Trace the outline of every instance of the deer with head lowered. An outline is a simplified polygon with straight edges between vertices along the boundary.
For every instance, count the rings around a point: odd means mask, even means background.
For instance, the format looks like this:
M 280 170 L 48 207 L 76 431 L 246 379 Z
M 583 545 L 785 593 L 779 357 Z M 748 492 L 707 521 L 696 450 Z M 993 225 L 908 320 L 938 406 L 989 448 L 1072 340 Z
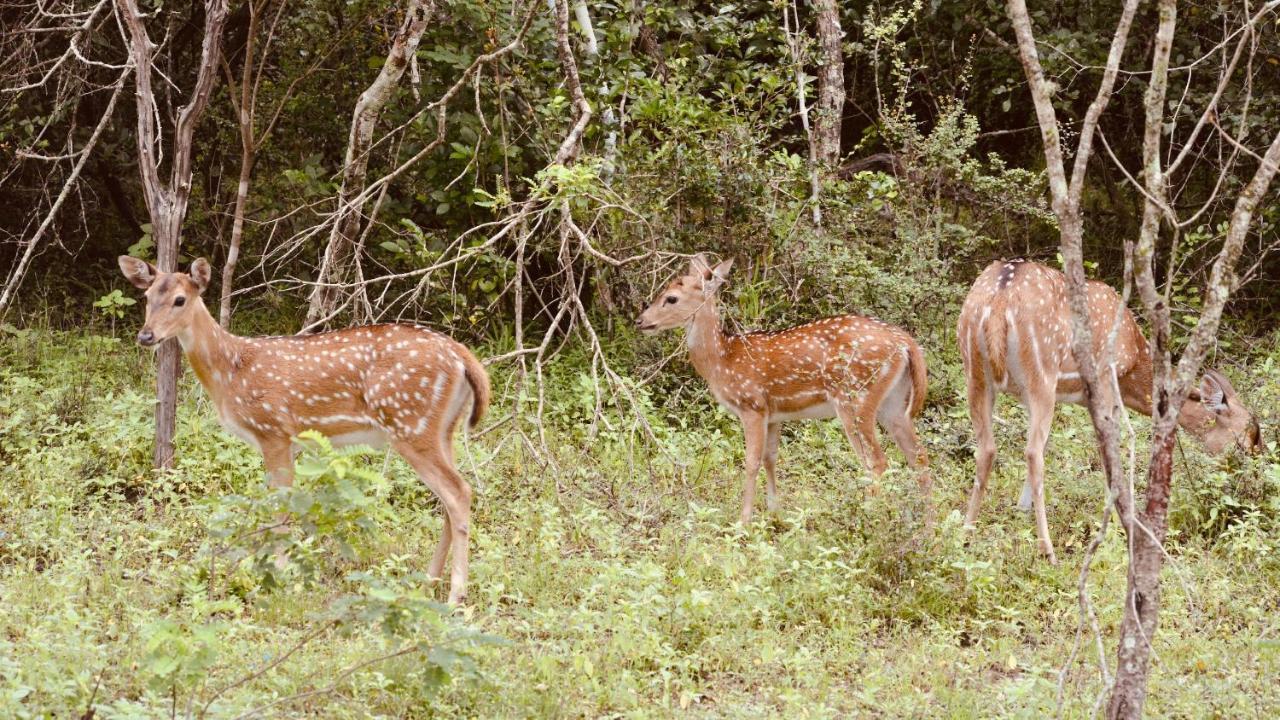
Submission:
M 846 434 L 865 467 L 878 478 L 888 464 L 875 434 L 877 421 L 889 433 L 915 471 L 927 504 L 932 482 L 925 454 L 912 424 L 924 405 L 927 367 L 918 344 L 904 330 L 874 319 L 853 315 L 825 318 L 777 332 L 728 333 L 721 327 L 716 296 L 731 270 L 732 259 L 713 267 L 700 255 L 694 257 L 687 273 L 670 283 L 637 319 L 637 327 L 647 334 L 683 326 L 692 363 L 718 402 L 742 421 L 746 449 L 744 495 L 740 519 L 745 526 L 752 518 L 758 472 L 762 463 L 767 477 L 767 505 L 771 512 L 778 508 L 775 470 L 783 421 L 839 417 Z
M 123 255 L 118 262 L 125 277 L 146 294 L 146 319 L 137 341 L 147 347 L 175 337 L 215 408 L 221 425 L 262 453 L 272 487 L 293 484 L 294 436 L 311 428 L 329 437 L 335 445 L 390 443 L 441 501 L 444 512 L 443 535 L 429 565 L 429 576 L 439 579 L 452 548 L 449 602 L 456 604 L 465 598 L 472 489 L 456 470 L 452 443 L 455 430 L 464 417 L 473 428 L 485 414 L 490 398 L 489 377 L 481 364 L 465 346 L 435 331 L 402 324 L 371 325 L 305 336 L 239 337 L 225 330 L 213 319 L 200 297 L 210 282 L 211 268 L 205 259 L 195 260 L 188 273 L 160 271 L 145 261 Z
M 1029 413 L 1025 454 L 1028 469 L 1019 507 L 1034 511 L 1040 547 L 1051 563 L 1057 563 L 1044 508 L 1044 454 L 1056 403 L 1083 403 L 1083 387 L 1071 348 L 1073 333 L 1065 276 L 1059 271 L 1033 262 L 1017 260 L 992 262 L 977 279 L 963 305 L 958 321 L 957 337 L 966 377 L 969 410 L 976 440 L 976 477 L 966 512 L 966 526 L 974 525 L 995 458 L 996 447 L 992 430 L 992 410 L 997 392 L 1014 394 Z M 1123 405 L 1149 417 L 1152 413 L 1152 360 L 1149 344 L 1117 292 L 1103 282 L 1089 281 L 1086 288 L 1094 356 L 1104 383 L 1113 368 Z M 1228 379 L 1216 370 L 1206 370 L 1197 392 L 1193 391 L 1180 410 L 1179 425 L 1215 454 L 1234 446 L 1253 453 L 1262 448 L 1258 422 L 1241 401 Z M 1113 367 L 1102 367 L 1101 357 L 1113 329 L 1116 333 Z

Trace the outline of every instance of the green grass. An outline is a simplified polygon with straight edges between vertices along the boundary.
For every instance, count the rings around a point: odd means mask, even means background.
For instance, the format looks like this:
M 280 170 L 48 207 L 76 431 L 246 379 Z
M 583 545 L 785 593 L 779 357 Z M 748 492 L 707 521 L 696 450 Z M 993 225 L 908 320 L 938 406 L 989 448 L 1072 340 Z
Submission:
M 339 681 L 333 693 L 303 697 L 271 707 L 264 716 L 355 717 L 1040 717 L 1057 711 L 1059 678 L 1080 626 L 1076 584 L 1083 551 L 1096 527 L 1103 496 L 1083 410 L 1060 412 L 1048 457 L 1049 521 L 1063 563 L 1052 568 L 1037 556 L 1031 522 L 1012 507 L 1021 486 L 1021 413 L 1012 403 L 1002 403 L 1001 458 L 976 534 L 959 528 L 972 471 L 964 409 L 954 397 L 933 397 L 922 427 L 933 461 L 939 523 L 925 532 L 912 478 L 899 468 L 874 483 L 861 472 L 836 423 L 797 424 L 784 433 L 780 485 L 784 509 L 743 529 L 736 525 L 742 448 L 736 422 L 712 406 L 693 378 L 675 407 L 662 408 L 667 391 L 640 392 L 659 439 L 647 442 L 620 411 L 591 436 L 592 401 L 582 365 L 568 358 L 549 375 L 547 449 L 526 441 L 513 428 L 537 437 L 528 415 L 459 446 L 460 466 L 476 485 L 469 603 L 464 610 L 421 631 L 430 642 L 467 627 L 507 641 L 472 649 L 477 676 L 461 673 L 440 682 L 417 654 L 371 665 Z M 260 460 L 252 450 L 219 430 L 198 386 L 186 375 L 178 432 L 178 467 L 164 476 L 149 471 L 151 356 L 110 338 L 9 332 L 0 346 L 0 717 L 78 717 L 92 706 L 99 718 L 183 715 L 192 692 L 210 695 L 272 661 L 320 625 L 362 572 L 408 581 L 426 568 L 441 526 L 437 503 L 396 456 L 370 463 L 392 480 L 385 531 L 355 559 L 328 561 L 316 583 L 268 591 L 229 562 L 207 571 L 208 523 L 222 497 L 261 486 Z M 1280 706 L 1280 467 L 1275 452 L 1258 460 L 1206 458 L 1186 441 L 1178 461 L 1170 555 L 1148 714 L 1153 717 L 1275 717 Z M 370 623 L 324 632 L 275 668 L 227 691 L 210 708 L 209 717 L 233 717 L 274 700 L 330 686 L 345 669 L 388 652 L 397 642 Z M 165 621 L 192 624 L 209 602 L 218 628 L 218 655 L 177 698 L 156 689 L 147 645 Z M 1094 560 L 1089 588 L 1111 662 L 1124 582 L 1124 539 L 1113 528 Z M 1065 680 L 1063 714 L 1089 717 L 1101 686 L 1095 640 L 1087 630 Z M 1259 388 L 1256 404 L 1266 420 L 1280 410 L 1275 383 L 1240 383 Z M 500 397 L 490 422 L 511 411 L 513 400 Z

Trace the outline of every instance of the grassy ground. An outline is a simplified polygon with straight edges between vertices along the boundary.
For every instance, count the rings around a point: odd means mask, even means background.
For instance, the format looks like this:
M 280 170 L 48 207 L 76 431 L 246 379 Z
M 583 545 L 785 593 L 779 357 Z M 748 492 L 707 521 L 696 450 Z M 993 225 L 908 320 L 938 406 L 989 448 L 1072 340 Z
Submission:
M 397 458 L 373 460 L 393 481 L 384 533 L 356 559 L 328 561 L 315 584 L 267 590 L 242 568 L 206 566 L 207 526 L 221 497 L 260 487 L 260 458 L 216 427 L 211 410 L 188 374 L 180 414 L 178 469 L 161 477 L 150 471 L 150 356 L 112 339 L 9 330 L 0 344 L 0 717 L 79 716 L 92 706 L 98 718 L 167 716 L 206 709 L 209 717 L 234 717 L 272 703 L 263 716 L 368 717 L 1005 717 L 1090 716 L 1102 686 L 1095 638 L 1086 631 L 1071 663 L 1080 620 L 1076 586 L 1083 552 L 1097 525 L 1102 496 L 1082 410 L 1060 412 L 1049 454 L 1049 521 L 1063 564 L 1052 568 L 1037 557 L 1031 522 L 1012 508 L 1021 484 L 1020 411 L 1002 404 L 1001 457 L 979 530 L 970 538 L 958 526 L 972 471 L 964 410 L 945 388 L 932 399 L 923 428 L 934 460 L 938 528 L 926 533 L 910 477 L 899 469 L 874 483 L 861 473 L 835 423 L 796 424 L 783 435 L 781 512 L 743 529 L 734 524 L 740 493 L 741 436 L 734 422 L 688 388 L 679 411 L 666 410 L 656 389 L 648 413 L 660 436 L 655 444 L 623 429 L 624 417 L 591 436 L 587 375 L 569 363 L 552 375 L 545 449 L 534 452 L 513 428 L 537 435 L 527 416 L 459 446 L 463 473 L 476 479 L 470 598 L 465 610 L 416 631 L 441 642 L 468 627 L 507 641 L 465 650 L 477 670 L 442 678 L 419 653 L 343 672 L 399 647 L 373 624 L 323 629 L 335 603 L 360 582 L 357 571 L 408 579 L 425 569 L 441 525 L 435 502 Z M 1148 709 L 1151 717 L 1276 717 L 1280 709 L 1280 465 L 1276 458 L 1209 460 L 1186 442 L 1179 459 L 1165 604 Z M 1105 660 L 1112 659 L 1124 576 L 1123 539 L 1112 529 L 1093 562 L 1088 591 L 1098 615 Z M 157 644 L 167 637 L 187 660 L 199 655 L 196 616 L 216 620 L 216 652 L 176 688 L 157 685 Z M 1249 371 L 1264 423 L 1280 410 L 1270 362 Z M 285 651 L 313 632 L 315 638 L 281 661 Z M 510 411 L 511 401 L 499 399 L 492 420 Z

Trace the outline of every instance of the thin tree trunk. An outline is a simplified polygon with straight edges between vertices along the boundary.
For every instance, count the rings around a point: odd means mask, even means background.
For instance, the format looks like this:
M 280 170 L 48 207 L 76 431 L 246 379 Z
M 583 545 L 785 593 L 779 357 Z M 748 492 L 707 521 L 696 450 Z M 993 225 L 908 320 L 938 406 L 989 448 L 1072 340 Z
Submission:
M 220 61 L 222 35 L 227 13 L 227 0 L 206 0 L 201 63 L 188 103 L 178 110 L 170 153 L 170 178 L 166 184 L 160 177 L 160 149 L 163 139 L 156 126 L 158 115 L 151 74 L 156 46 L 151 42 L 135 0 L 115 0 L 129 35 L 129 55 L 135 71 L 138 163 L 157 248 L 157 265 L 164 273 L 176 270 L 181 230 L 191 191 L 193 138 L 195 129 L 208 104 Z M 180 369 L 180 349 L 176 340 L 170 339 L 160 344 L 157 353 L 157 389 L 155 465 L 158 469 L 172 466 L 174 433 L 176 422 L 177 381 Z
M 558 57 L 565 79 L 566 86 L 570 93 L 575 118 L 569 132 L 561 143 L 553 160 L 553 164 L 565 164 L 577 157 L 582 136 L 593 115 L 593 111 L 582 90 L 578 68 L 569 39 L 569 16 L 567 0 L 548 0 L 553 12 Z
M 1130 517 L 1121 518 L 1129 539 L 1130 555 L 1115 679 L 1106 714 L 1112 719 L 1141 717 L 1145 703 L 1152 642 L 1157 630 L 1160 596 L 1159 576 L 1163 562 L 1162 546 L 1167 526 L 1167 509 L 1171 488 L 1173 451 L 1180 405 L 1169 406 L 1170 375 L 1169 352 L 1170 323 L 1168 307 L 1156 291 L 1152 263 L 1168 189 L 1161 167 L 1161 143 L 1170 52 L 1176 23 L 1176 0 L 1159 0 L 1159 22 L 1153 50 L 1151 78 L 1144 98 L 1145 120 L 1143 148 L 1145 185 L 1147 193 L 1136 252 L 1135 277 L 1152 327 L 1153 429 L 1145 510 L 1138 518 L 1136 507 L 1130 506 Z
M 220 284 L 219 322 L 224 328 L 229 326 L 231 315 L 231 298 L 242 239 L 246 205 L 255 154 L 254 127 L 254 104 L 256 94 L 252 90 L 255 44 L 258 25 L 258 8 L 254 0 L 249 0 L 248 10 L 250 16 L 246 37 L 240 85 L 240 99 L 235 108 L 238 116 L 241 144 L 241 162 L 234 208 L 232 228 Z M 228 70 L 228 83 L 231 79 Z
M 799 117 L 808 147 L 808 161 L 809 167 L 811 220 L 814 227 L 820 229 L 822 225 L 822 216 L 820 200 L 822 186 L 818 142 L 814 129 L 810 121 L 804 78 L 804 66 L 799 38 L 801 29 L 797 7 L 794 0 L 790 0 L 783 5 L 784 31 L 794 69 Z M 794 32 L 791 26 L 794 19 Z
M 316 284 L 310 297 L 306 325 L 310 326 L 332 312 L 338 297 L 338 285 L 344 281 L 355 240 L 360 233 L 363 217 L 363 202 L 357 202 L 364 192 L 373 134 L 382 111 L 414 57 L 420 40 L 435 9 L 434 0 L 409 0 L 402 25 L 396 35 L 378 76 L 359 98 L 353 111 L 342 184 L 338 197 L 336 216 L 316 277 Z
M 1179 413 L 1217 329 L 1221 314 L 1235 281 L 1234 268 L 1255 210 L 1280 165 L 1280 133 L 1276 137 L 1252 180 L 1238 198 L 1223 247 L 1214 265 L 1202 315 L 1179 362 L 1176 378 L 1170 373 L 1169 346 L 1170 328 L 1168 302 L 1157 292 L 1151 265 L 1161 217 L 1168 212 L 1166 179 L 1159 165 L 1170 50 L 1176 21 L 1176 0 L 1159 0 L 1160 20 L 1155 39 L 1151 80 L 1145 100 L 1144 169 L 1146 198 L 1134 273 L 1153 328 L 1153 432 L 1145 507 L 1139 512 L 1120 473 L 1115 416 L 1120 411 L 1111 381 L 1099 382 L 1098 370 L 1111 368 L 1110 357 L 1095 365 L 1092 355 L 1081 252 L 1083 228 L 1080 200 L 1097 121 L 1109 100 L 1137 2 L 1125 0 L 1100 88 L 1082 124 L 1071 178 L 1066 177 L 1055 113 L 1051 101 L 1054 86 L 1044 77 L 1024 0 L 1009 0 L 1008 7 L 1042 134 L 1054 211 L 1058 218 L 1074 326 L 1073 351 L 1085 389 L 1085 399 L 1094 424 L 1111 493 L 1130 544 L 1130 562 L 1118 654 L 1117 674 L 1107 710 L 1110 718 L 1140 718 L 1145 703 L 1148 671 L 1160 604 L 1159 575 L 1163 561 L 1172 474 L 1172 456 Z
M 841 134 L 843 111 L 846 96 L 844 82 L 844 61 L 841 44 L 843 37 L 840 21 L 839 7 L 836 0 L 815 0 L 816 25 L 821 54 L 817 77 L 818 87 L 818 98 L 814 120 L 818 161 L 823 165 L 824 172 L 831 172 L 839 162 L 841 151 Z

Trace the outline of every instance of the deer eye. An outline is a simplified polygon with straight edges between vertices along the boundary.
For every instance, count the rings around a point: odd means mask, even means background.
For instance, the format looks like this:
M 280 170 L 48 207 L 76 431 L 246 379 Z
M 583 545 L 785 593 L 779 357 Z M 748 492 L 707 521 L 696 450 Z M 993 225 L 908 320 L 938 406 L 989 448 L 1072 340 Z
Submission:
M 677 303 L 678 299 L 675 295 L 665 297 L 665 304 L 672 304 Z
M 186 299 L 184 296 L 179 296 L 174 299 L 173 303 L 174 307 L 181 307 L 185 305 Z

